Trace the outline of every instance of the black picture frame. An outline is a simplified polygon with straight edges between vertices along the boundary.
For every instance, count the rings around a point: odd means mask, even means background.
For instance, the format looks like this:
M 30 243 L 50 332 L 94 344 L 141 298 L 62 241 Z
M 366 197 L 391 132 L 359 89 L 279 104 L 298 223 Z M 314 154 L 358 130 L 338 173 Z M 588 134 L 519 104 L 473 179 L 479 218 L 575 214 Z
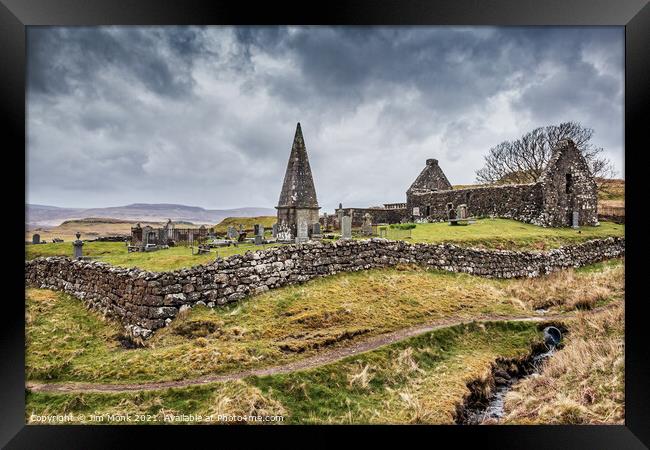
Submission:
M 371 0 L 320 2 L 241 2 L 217 0 L 206 1 L 118 0 L 0 0 L 0 92 L 0 107 L 5 133 L 5 200 L 11 200 L 10 222 L 5 225 L 12 254 L 24 256 L 24 243 L 14 236 L 24 235 L 24 198 L 11 195 L 19 183 L 25 184 L 25 31 L 27 26 L 48 25 L 74 26 L 83 25 L 152 25 L 263 24 L 446 25 L 559 26 L 612 25 L 625 27 L 626 58 L 625 86 L 626 274 L 625 426 L 496 426 L 474 427 L 252 427 L 225 427 L 25 426 L 24 302 L 24 284 L 19 262 L 12 259 L 5 269 L 4 284 L 11 287 L 5 296 L 2 311 L 0 377 L 0 444 L 9 448 L 108 448 L 142 445 L 153 446 L 156 440 L 167 440 L 172 433 L 204 438 L 214 445 L 224 445 L 224 438 L 234 438 L 240 444 L 253 434 L 282 435 L 286 442 L 301 442 L 293 436 L 300 433 L 304 442 L 337 444 L 345 442 L 331 433 L 360 431 L 368 436 L 381 439 L 387 433 L 410 431 L 422 435 L 412 445 L 446 446 L 472 443 L 503 448 L 647 448 L 650 444 L 649 348 L 645 330 L 644 298 L 641 284 L 643 267 L 642 206 L 639 200 L 645 173 L 640 158 L 647 149 L 646 121 L 649 116 L 650 54 L 650 7 L 647 0 L 459 0 L 453 1 L 397 0 L 381 1 Z

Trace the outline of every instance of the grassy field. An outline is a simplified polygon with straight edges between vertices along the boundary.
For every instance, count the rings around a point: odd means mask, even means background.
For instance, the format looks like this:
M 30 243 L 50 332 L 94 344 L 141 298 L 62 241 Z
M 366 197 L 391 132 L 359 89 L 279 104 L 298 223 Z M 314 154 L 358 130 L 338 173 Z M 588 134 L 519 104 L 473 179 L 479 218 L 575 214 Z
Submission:
M 128 253 L 125 242 L 86 242 L 83 247 L 84 255 L 100 261 L 123 267 L 137 267 L 145 270 L 156 271 L 168 271 L 212 262 L 218 257 L 224 258 L 236 254 L 243 254 L 248 252 L 278 246 L 274 244 L 255 245 L 250 243 L 241 243 L 236 247 L 232 246 L 212 249 L 210 254 L 192 255 L 190 247 L 179 246 L 152 252 L 136 252 Z M 52 243 L 34 245 L 26 245 L 26 259 L 32 259 L 42 256 L 73 256 L 73 248 L 70 242 Z
M 405 240 L 412 243 L 421 242 L 433 243 L 448 242 L 466 246 L 501 249 L 516 249 L 543 250 L 609 236 L 624 236 L 625 226 L 603 221 L 599 227 L 582 227 L 578 230 L 567 228 L 545 228 L 506 219 L 482 219 L 471 225 L 454 227 L 444 223 L 417 224 L 416 228 L 411 231 L 411 238 Z M 138 267 L 146 270 L 157 271 L 173 270 L 211 262 L 218 256 L 223 257 L 272 247 L 277 244 L 268 244 L 261 246 L 250 244 L 241 244 L 237 247 L 228 247 L 213 249 L 213 253 L 201 255 L 192 255 L 189 247 L 175 247 L 161 251 L 142 253 L 138 252 L 128 253 L 125 243 L 98 242 L 88 242 L 83 246 L 84 255 L 122 267 Z M 26 245 L 26 258 L 31 259 L 41 256 L 72 256 L 73 249 L 70 242 L 33 245 Z
M 623 261 L 617 260 L 585 271 L 570 271 L 571 275 L 554 275 L 536 280 L 492 280 L 464 274 L 430 271 L 415 268 L 387 269 L 341 274 L 271 291 L 222 308 L 196 307 L 175 319 L 169 327 L 160 330 L 147 342 L 148 348 L 126 349 L 120 345 L 121 327 L 87 310 L 80 301 L 66 294 L 31 288 L 27 293 L 27 379 L 46 381 L 91 381 L 136 382 L 183 379 L 209 374 L 282 364 L 317 354 L 321 350 L 345 346 L 354 341 L 415 325 L 450 319 L 470 320 L 479 316 L 531 315 L 534 309 L 544 306 L 552 311 L 565 311 L 577 307 L 599 306 L 623 297 Z M 547 292 L 552 292 L 555 300 L 547 303 Z M 579 291 L 575 285 L 586 286 Z
M 256 217 L 227 217 L 214 227 L 215 231 L 219 233 L 225 233 L 229 226 L 234 226 L 238 231 L 240 223 L 245 230 L 253 231 L 255 224 L 260 224 L 264 226 L 266 230 L 269 230 L 273 224 L 277 222 L 277 217 L 273 216 L 260 216 Z
M 406 240 L 413 243 L 420 242 L 434 243 L 445 242 L 466 246 L 501 249 L 520 249 L 543 250 L 581 242 L 591 239 L 613 236 L 623 236 L 625 226 L 609 222 L 603 222 L 597 227 L 581 227 L 577 230 L 570 228 L 546 228 L 507 219 L 480 219 L 473 224 L 466 226 L 451 226 L 446 222 L 417 224 L 415 229 L 411 230 L 411 238 Z
M 531 343 L 541 338 L 533 323 L 500 322 L 486 325 L 470 324 L 438 330 L 311 370 L 192 387 L 133 393 L 100 394 L 96 393 L 64 394 L 27 393 L 26 418 L 28 423 L 38 423 L 36 416 L 51 414 L 70 414 L 70 423 L 91 423 L 91 415 L 103 417 L 102 423 L 112 423 L 109 414 L 130 415 L 130 424 L 164 422 L 169 415 L 191 414 L 202 417 L 192 422 L 220 423 L 219 416 L 283 416 L 286 423 L 452 423 L 456 405 L 468 392 L 466 382 L 489 372 L 490 363 L 496 358 L 524 356 L 530 349 Z
M 223 308 L 195 307 L 155 334 L 146 348 L 126 349 L 119 344 L 122 327 L 86 309 L 80 301 L 68 295 L 47 290 L 28 289 L 26 315 L 26 378 L 31 381 L 152 382 L 280 365 L 376 335 L 414 325 L 455 318 L 471 319 L 486 315 L 530 315 L 539 307 L 554 312 L 591 308 L 622 301 L 624 290 L 624 260 L 614 260 L 531 280 L 498 280 L 405 267 L 342 274 L 272 291 Z M 69 394 L 27 393 L 26 421 L 39 424 L 38 415 L 71 414 L 70 423 L 118 423 L 106 415 L 130 416 L 129 424 L 169 422 L 169 415 L 191 414 L 203 416 L 197 422 L 218 423 L 217 415 L 284 416 L 284 423 L 453 423 L 454 408 L 468 392 L 466 385 L 469 380 L 487 377 L 491 362 L 498 357 L 522 357 L 539 337 L 536 324 L 524 322 L 497 322 L 444 328 L 309 370 L 191 387 L 132 393 L 97 393 Z M 508 397 L 509 421 L 556 423 L 619 420 L 621 413 L 622 360 L 614 355 L 622 348 L 590 346 L 586 335 L 622 337 L 622 317 L 594 322 L 587 313 L 580 316 L 567 341 L 565 357 L 541 376 L 548 380 L 529 387 L 526 381 Z M 585 350 L 614 356 L 589 359 L 579 355 Z M 92 422 L 90 414 L 102 416 L 102 422 Z M 530 417 L 531 408 L 545 413 Z M 571 384 L 580 379 L 579 392 Z M 566 411 L 553 417 L 549 411 Z M 565 409 L 543 406 L 546 402 Z
M 596 179 L 599 189 L 599 194 L 598 192 L 599 201 L 615 200 L 624 201 L 625 180 L 619 179 Z

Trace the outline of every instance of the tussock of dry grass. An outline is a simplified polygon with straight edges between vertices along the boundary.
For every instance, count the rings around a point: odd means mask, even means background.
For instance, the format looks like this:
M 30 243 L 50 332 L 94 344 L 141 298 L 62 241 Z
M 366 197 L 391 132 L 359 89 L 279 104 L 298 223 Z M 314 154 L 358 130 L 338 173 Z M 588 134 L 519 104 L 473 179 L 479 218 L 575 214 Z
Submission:
M 350 387 L 358 387 L 362 389 L 367 389 L 371 380 L 374 376 L 371 369 L 369 364 L 362 365 L 364 364 L 359 363 L 356 371 L 348 375 L 348 381 Z
M 591 309 L 601 302 L 614 297 L 622 296 L 624 289 L 624 266 L 621 264 L 607 267 L 600 271 L 581 273 L 571 269 L 552 273 L 545 277 L 517 280 L 506 287 L 506 292 L 533 309 L 546 308 L 557 306 L 567 309 Z
M 570 333 L 566 339 L 565 347 L 559 351 L 544 365 L 541 374 L 522 381 L 506 396 L 506 410 L 508 414 L 504 419 L 506 423 L 589 424 L 624 424 L 624 310 L 621 303 L 613 309 L 595 313 L 583 313 L 569 324 Z
M 272 416 L 277 415 L 286 416 L 287 412 L 281 402 L 268 395 L 263 394 L 259 388 L 250 385 L 242 381 L 228 383 L 228 389 L 218 390 L 214 394 L 208 414 L 219 416 Z

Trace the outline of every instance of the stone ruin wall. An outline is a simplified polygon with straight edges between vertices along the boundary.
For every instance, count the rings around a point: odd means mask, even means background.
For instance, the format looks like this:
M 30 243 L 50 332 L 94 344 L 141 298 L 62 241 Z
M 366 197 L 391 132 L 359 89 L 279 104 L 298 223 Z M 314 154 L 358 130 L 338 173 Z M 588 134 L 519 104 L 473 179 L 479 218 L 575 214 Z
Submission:
M 578 215 L 578 225 L 594 226 L 598 224 L 597 204 L 598 200 L 596 183 L 589 171 L 588 165 L 577 149 L 567 141 L 562 141 L 559 148 L 563 151 L 555 151 L 545 172 L 540 179 L 543 193 L 543 210 L 539 220 L 547 226 L 567 226 L 572 224 L 572 216 L 575 211 Z
M 175 317 L 182 308 L 203 304 L 213 307 L 240 300 L 246 296 L 332 274 L 413 263 L 427 268 L 499 278 L 534 277 L 564 268 L 575 267 L 625 255 L 625 238 L 608 238 L 543 252 L 526 252 L 472 249 L 449 244 L 409 244 L 404 242 L 379 239 L 325 243 L 320 242 L 274 248 L 217 260 L 213 263 L 175 271 L 158 273 L 112 266 L 104 262 L 75 260 L 64 257 L 43 257 L 25 262 L 26 285 L 64 291 L 82 300 L 88 307 L 121 321 L 133 336 L 149 337 L 154 330 L 163 327 Z
M 448 220 L 446 203 L 453 203 L 454 208 L 461 204 L 467 204 L 469 215 L 473 217 L 484 217 L 493 216 L 512 219 L 524 222 L 542 225 L 539 218 L 542 213 L 542 187 L 541 183 L 529 184 L 490 186 L 414 194 L 409 195 L 407 203 L 407 213 L 412 216 L 414 207 L 419 208 L 420 218 L 428 218 L 433 221 L 443 221 Z
M 336 212 L 342 211 L 344 216 L 350 216 L 352 219 L 352 227 L 361 227 L 364 221 L 364 217 L 366 213 L 370 214 L 373 224 L 387 223 L 389 224 L 400 223 L 404 219 L 409 219 L 406 208 L 343 208 L 341 209 L 337 209 Z M 333 216 L 338 218 L 338 215 Z

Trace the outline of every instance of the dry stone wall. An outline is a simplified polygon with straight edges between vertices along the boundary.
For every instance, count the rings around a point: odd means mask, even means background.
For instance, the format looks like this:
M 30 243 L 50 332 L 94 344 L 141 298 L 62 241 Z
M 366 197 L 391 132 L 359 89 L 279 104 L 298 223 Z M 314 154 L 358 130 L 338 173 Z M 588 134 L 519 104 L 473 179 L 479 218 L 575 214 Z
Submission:
M 527 252 L 472 249 L 449 244 L 416 244 L 380 239 L 326 243 L 319 242 L 286 246 L 218 259 L 214 263 L 176 271 L 159 273 L 116 267 L 103 262 L 74 260 L 64 257 L 42 257 L 26 262 L 25 273 L 27 285 L 64 291 L 82 299 L 88 307 L 121 321 L 133 336 L 149 337 L 153 331 L 166 325 L 184 308 L 203 304 L 213 307 L 240 300 L 248 295 L 337 273 L 392 266 L 402 263 L 411 263 L 434 269 L 500 278 L 533 277 L 564 268 L 580 266 L 615 257 L 623 256 L 625 251 L 625 238 L 608 238 L 565 247 L 545 252 Z

